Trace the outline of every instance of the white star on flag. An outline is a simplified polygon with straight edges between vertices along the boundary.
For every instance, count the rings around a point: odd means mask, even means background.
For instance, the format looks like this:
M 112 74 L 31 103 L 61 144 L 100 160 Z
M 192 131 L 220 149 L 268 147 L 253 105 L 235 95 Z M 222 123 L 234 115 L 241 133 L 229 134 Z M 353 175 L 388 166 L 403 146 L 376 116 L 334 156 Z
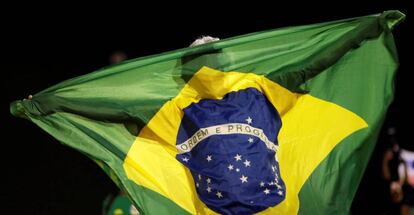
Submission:
M 278 193 L 280 196 L 284 194 L 283 193 L 282 191 L 278 191 Z
M 206 180 L 209 185 L 211 182 L 211 180 L 212 179 L 208 178 Z
M 209 193 L 211 192 L 211 187 L 207 187 L 206 191 Z
M 196 187 L 199 187 L 199 183 L 196 183 Z
M 249 124 L 253 123 L 252 122 L 252 118 L 250 116 L 246 119 L 244 120 Z
M 260 183 L 260 187 L 264 187 L 265 185 L 265 184 L 262 180 Z
M 242 160 L 241 159 L 242 156 L 238 154 L 237 153 L 235 157 L 233 157 L 237 160 L 236 161 Z
M 208 155 L 206 159 L 209 163 L 212 159 L 212 155 Z
M 234 166 L 233 168 L 233 165 L 229 165 L 228 168 L 230 171 L 233 170 Z
M 242 182 L 242 183 L 246 183 L 249 181 L 247 179 L 249 178 L 243 175 L 242 176 L 240 179 Z
M 182 160 L 185 162 L 188 162 L 190 160 L 186 157 L 185 156 Z
M 198 179 L 201 180 L 201 176 L 202 175 L 198 174 Z
M 243 162 L 245 166 L 246 167 L 250 167 L 250 161 L 246 160 L 244 161 L 246 162 Z
M 236 168 L 236 172 L 239 172 L 241 170 L 238 168 Z
M 221 192 L 218 191 L 216 194 L 218 198 L 222 198 L 223 197 L 221 193 Z
M 254 142 L 253 138 L 249 138 L 248 141 L 249 143 L 253 143 Z
M 266 188 L 263 192 L 267 195 L 270 194 L 270 190 Z

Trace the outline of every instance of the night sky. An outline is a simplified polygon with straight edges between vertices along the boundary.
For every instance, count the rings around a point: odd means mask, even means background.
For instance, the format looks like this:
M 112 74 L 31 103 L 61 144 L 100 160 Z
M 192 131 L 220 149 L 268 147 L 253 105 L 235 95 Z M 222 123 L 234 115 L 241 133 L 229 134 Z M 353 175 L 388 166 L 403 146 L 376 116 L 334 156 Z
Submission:
M 13 117 L 9 112 L 9 103 L 17 99 L 21 99 L 67 79 L 88 73 L 108 65 L 111 53 L 120 50 L 125 52 L 129 59 L 160 53 L 188 46 L 193 40 L 202 35 L 226 38 L 253 32 L 283 27 L 309 24 L 378 13 L 387 10 L 397 9 L 406 14 L 408 18 L 393 31 L 400 59 L 400 68 L 396 78 L 396 90 L 395 99 L 388 112 L 381 135 L 356 196 L 352 208 L 353 214 L 380 214 L 386 202 L 381 175 L 382 154 L 388 143 L 385 128 L 392 126 L 397 127 L 397 138 L 403 147 L 414 150 L 414 145 L 409 135 L 412 116 L 409 104 L 411 80 L 410 53 L 409 49 L 413 40 L 412 10 L 408 6 L 408 1 L 393 1 L 389 3 L 365 3 L 345 1 L 339 2 L 332 1 L 326 5 L 310 3 L 291 2 L 290 7 L 272 4 L 256 6 L 240 2 L 232 7 L 217 5 L 209 7 L 195 4 L 191 9 L 183 10 L 170 9 L 167 13 L 160 10 L 170 8 L 162 4 L 152 7 L 140 5 L 124 7 L 108 5 L 110 9 L 102 10 L 97 6 L 93 8 L 60 6 L 53 9 L 36 10 L 32 8 L 12 7 L 8 13 L 1 14 L 1 48 L 3 56 L 1 63 L 1 89 L 3 93 L 1 117 L 1 164 L 3 168 L 1 172 L 2 185 L 0 191 L 0 215 L 5 211 L 12 211 L 18 214 L 101 214 L 102 202 L 106 196 L 117 194 L 117 188 L 99 167 L 85 156 L 74 150 L 61 144 L 34 124 L 26 120 Z

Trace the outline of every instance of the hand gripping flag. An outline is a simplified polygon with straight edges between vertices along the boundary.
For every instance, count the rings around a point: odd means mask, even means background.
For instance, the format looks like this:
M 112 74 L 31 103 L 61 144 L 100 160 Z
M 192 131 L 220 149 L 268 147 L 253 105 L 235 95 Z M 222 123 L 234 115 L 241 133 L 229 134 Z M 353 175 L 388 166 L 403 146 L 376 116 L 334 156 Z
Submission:
M 13 102 L 11 106 L 11 114 L 31 120 L 61 142 L 82 152 L 98 163 L 129 196 L 142 214 L 347 214 L 354 195 L 375 144 L 376 138 L 388 106 L 393 98 L 393 81 L 398 62 L 391 31 L 404 17 L 399 11 L 388 11 L 381 14 L 305 26 L 290 27 L 251 34 L 129 61 L 60 83 L 34 95 L 33 99 Z

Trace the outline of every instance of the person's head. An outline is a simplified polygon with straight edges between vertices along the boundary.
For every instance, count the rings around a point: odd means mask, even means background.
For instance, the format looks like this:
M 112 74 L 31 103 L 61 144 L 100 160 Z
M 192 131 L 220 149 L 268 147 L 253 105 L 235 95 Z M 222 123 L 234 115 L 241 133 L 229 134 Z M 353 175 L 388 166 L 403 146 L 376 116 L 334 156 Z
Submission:
M 181 80 L 188 81 L 196 71 L 198 71 L 201 67 L 206 66 L 217 69 L 217 67 L 219 64 L 218 60 L 216 56 L 222 52 L 216 49 L 212 48 L 206 51 L 200 52 L 194 52 L 190 51 L 184 55 L 178 63 L 179 71 L 180 76 L 174 76 L 177 82 L 181 83 Z M 191 43 L 189 47 L 193 47 L 221 40 L 219 38 L 208 36 L 202 36 L 197 39 Z
M 192 43 L 191 42 L 190 47 L 194 47 L 195 46 L 204 44 L 212 42 L 219 41 L 220 39 L 215 37 L 207 36 L 201 36 L 201 37 L 197 39 Z

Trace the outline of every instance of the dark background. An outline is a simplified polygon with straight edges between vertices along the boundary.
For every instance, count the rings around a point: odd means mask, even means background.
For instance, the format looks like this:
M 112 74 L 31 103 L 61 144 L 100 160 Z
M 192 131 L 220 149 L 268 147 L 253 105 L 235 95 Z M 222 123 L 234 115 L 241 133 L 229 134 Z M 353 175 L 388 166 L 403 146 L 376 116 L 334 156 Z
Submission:
M 396 78 L 396 95 L 385 120 L 384 128 L 353 203 L 352 214 L 380 214 L 384 212 L 387 201 L 381 174 L 382 155 L 389 141 L 384 129 L 391 126 L 397 127 L 397 138 L 403 147 L 414 150 L 409 134 L 411 121 L 410 88 L 411 58 L 409 49 L 413 38 L 412 11 L 407 1 L 378 2 L 342 1 L 317 4 L 313 2 L 307 3 L 292 1 L 289 6 L 280 5 L 279 1 L 257 6 L 249 2 L 239 2 L 228 6 L 217 4 L 208 7 L 207 2 L 198 2 L 188 3 L 193 7 L 183 10 L 174 9 L 174 5 L 157 4 L 152 7 L 141 5 L 105 5 L 107 9 L 101 9 L 99 4 L 92 7 L 81 6 L 71 7 L 64 5 L 46 5 L 40 10 L 29 5 L 2 8 L 1 23 L 1 91 L 3 95 L 1 109 L 1 164 L 0 215 L 5 211 L 12 211 L 16 214 L 100 214 L 103 200 L 108 194 L 117 194 L 117 189 L 108 177 L 89 159 L 68 147 L 62 145 L 31 122 L 13 117 L 9 113 L 9 103 L 35 93 L 66 79 L 88 73 L 105 66 L 109 65 L 109 57 L 114 51 L 122 50 L 131 58 L 164 52 L 188 46 L 193 40 L 202 35 L 209 35 L 221 38 L 225 38 L 253 32 L 289 26 L 310 24 L 378 13 L 387 10 L 398 9 L 407 15 L 407 19 L 393 31 L 400 57 L 400 68 Z

